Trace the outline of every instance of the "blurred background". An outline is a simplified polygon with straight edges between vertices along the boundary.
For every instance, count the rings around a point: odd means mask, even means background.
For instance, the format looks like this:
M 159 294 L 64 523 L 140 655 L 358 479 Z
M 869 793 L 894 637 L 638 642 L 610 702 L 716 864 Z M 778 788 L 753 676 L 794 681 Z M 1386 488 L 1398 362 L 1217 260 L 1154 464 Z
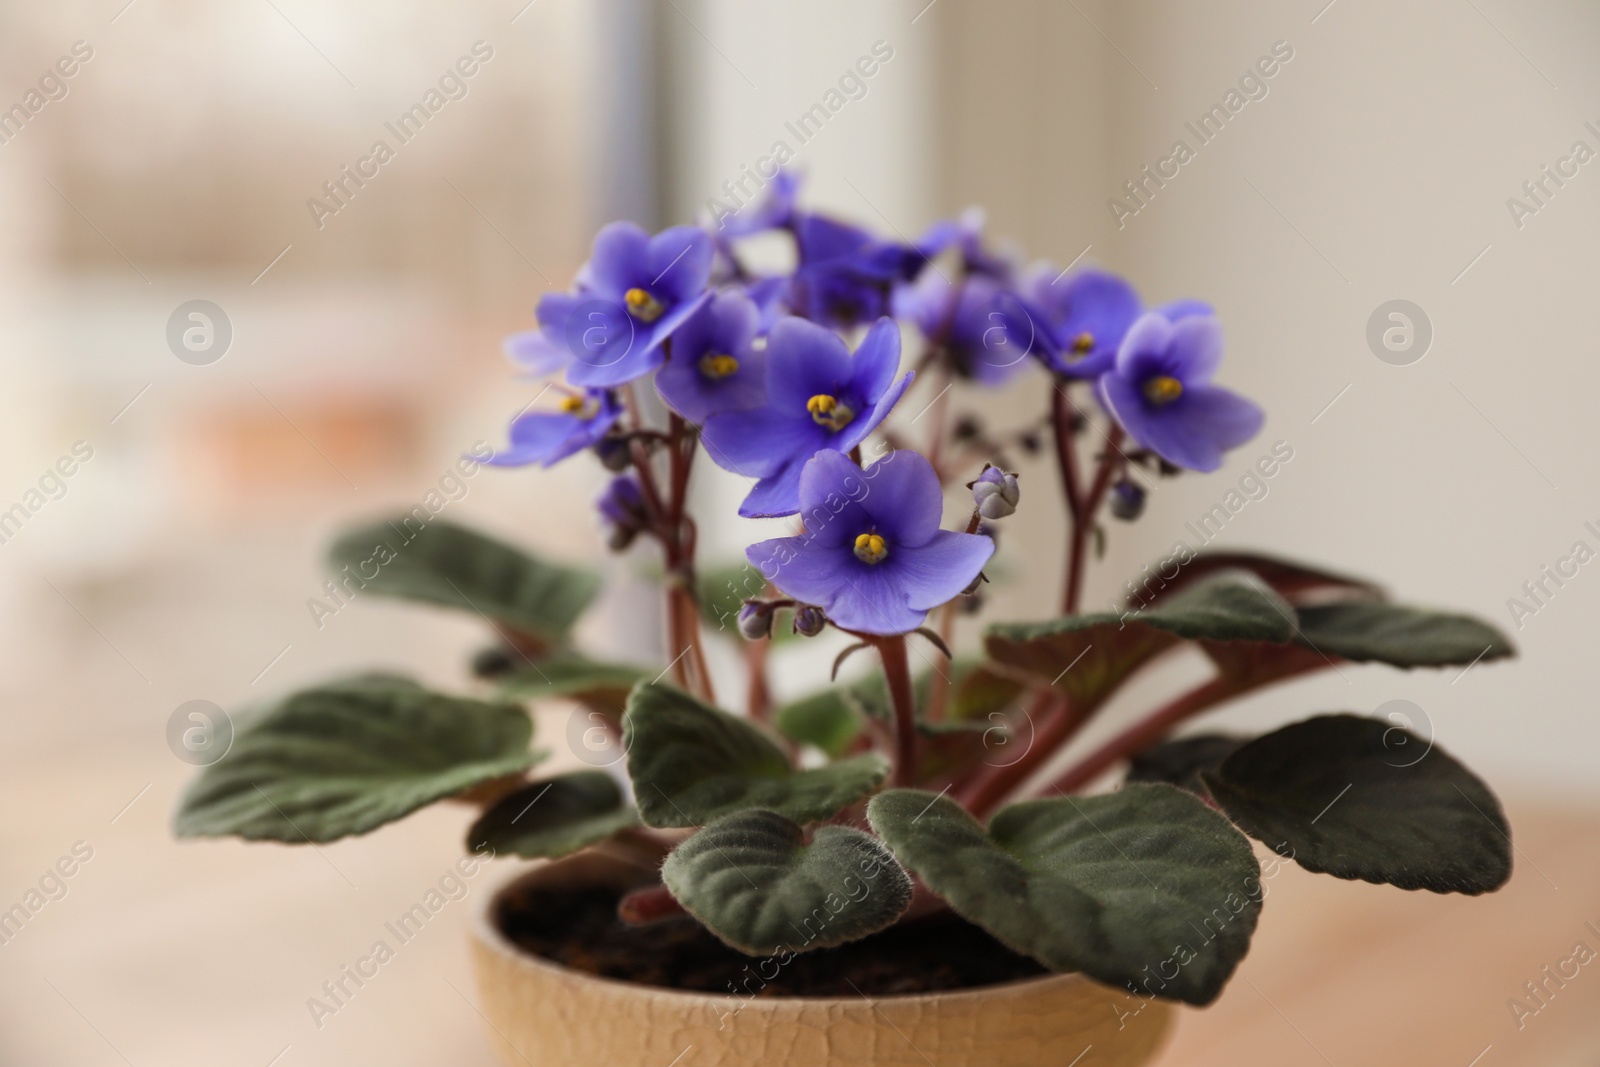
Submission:
M 987 206 L 990 231 L 1058 264 L 1095 263 L 1130 275 L 1152 302 L 1196 296 L 1216 305 L 1230 338 L 1222 380 L 1263 403 L 1268 427 L 1218 474 L 1161 483 L 1140 523 L 1119 527 L 1087 599 L 1104 604 L 1127 575 L 1166 552 L 1278 441 L 1293 455 L 1214 542 L 1302 558 L 1386 582 L 1403 599 L 1481 614 L 1512 634 L 1521 658 L 1489 667 L 1410 674 L 1356 667 L 1263 693 L 1207 724 L 1259 729 L 1309 713 L 1413 701 L 1434 738 L 1500 789 L 1517 831 L 1517 876 L 1498 897 L 1440 899 L 1284 871 L 1240 975 L 1216 1008 L 1185 1014 L 1166 1064 L 1592 1064 L 1600 1046 L 1600 976 L 1581 972 L 1520 1023 L 1507 1002 L 1600 928 L 1600 720 L 1595 714 L 1600 564 L 1560 564 L 1580 541 L 1600 550 L 1592 294 L 1600 219 L 1600 10 L 1581 0 L 1238 0 L 1205 6 L 1169 0 L 811 0 L 471 0 L 446 6 L 411 0 L 101 0 L 0 6 L 0 504 L 0 909 L 20 900 L 63 855 L 92 856 L 0 955 L 0 1065 L 491 1063 L 466 959 L 464 901 L 320 1028 L 305 1004 L 456 858 L 465 812 L 442 806 L 371 836 L 315 850 L 169 839 L 168 817 L 190 772 L 164 741 L 173 709 L 196 698 L 233 709 L 340 671 L 389 666 L 458 688 L 483 628 L 457 616 L 360 601 L 317 623 L 323 545 L 346 522 L 416 505 L 476 442 L 495 443 L 538 386 L 514 379 L 498 348 L 544 291 L 566 287 L 600 222 L 626 216 L 651 228 L 691 220 L 780 140 L 807 176 L 806 202 L 901 236 L 974 203 Z M 613 585 L 581 638 L 646 662 L 660 656 L 641 560 L 609 560 L 588 506 L 603 473 L 587 456 L 549 471 L 483 471 L 450 492 L 448 517 L 611 572 Z M 1024 467 L 1025 505 L 1004 547 L 994 616 L 1045 617 L 1060 578 L 1052 471 Z M 875 51 L 879 71 L 803 144 L 787 126 Z M 959 400 L 1002 425 L 1045 409 L 1036 378 L 1001 394 Z M 1399 351 L 1368 340 L 1398 299 L 1417 333 Z M 761 530 L 728 523 L 709 548 L 732 559 Z M 432 90 L 444 97 L 425 125 L 392 129 Z M 737 500 L 736 479 L 703 478 L 706 503 Z M 565 712 L 540 711 L 547 742 L 561 751 Z M 779 669 L 786 696 L 805 690 L 806 665 Z

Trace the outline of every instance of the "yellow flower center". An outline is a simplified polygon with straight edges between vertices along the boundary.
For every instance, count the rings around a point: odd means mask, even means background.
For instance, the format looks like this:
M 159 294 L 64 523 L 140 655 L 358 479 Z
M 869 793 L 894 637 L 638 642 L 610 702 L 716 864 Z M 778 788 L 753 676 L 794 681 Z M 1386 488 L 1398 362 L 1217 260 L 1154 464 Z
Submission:
M 854 553 L 858 559 L 869 564 L 876 564 L 881 562 L 889 555 L 884 538 L 876 533 L 861 533 L 856 539 L 854 545 Z
M 1073 340 L 1071 346 L 1071 351 L 1074 357 L 1080 358 L 1087 355 L 1093 350 L 1095 343 L 1094 335 L 1087 331 L 1079 333 Z
M 1178 399 L 1183 394 L 1183 384 L 1175 378 L 1168 376 L 1158 376 L 1147 380 L 1143 386 L 1144 395 L 1149 402 L 1158 406 L 1169 404 Z
M 570 394 L 561 397 L 558 402 L 558 406 L 561 412 L 583 418 L 589 418 L 598 412 L 598 404 L 591 398 L 581 394 Z
M 628 310 L 634 317 L 645 323 L 652 323 L 659 319 L 666 310 L 664 305 L 645 289 L 639 288 L 630 288 L 624 295 L 624 300 Z
M 722 380 L 735 373 L 739 367 L 739 361 L 729 354 L 708 353 L 699 358 L 698 367 L 704 377 L 714 380 Z
M 807 402 L 807 409 L 814 421 L 836 432 L 848 425 L 855 417 L 854 411 L 847 405 L 842 403 L 834 396 L 823 394 L 812 396 Z

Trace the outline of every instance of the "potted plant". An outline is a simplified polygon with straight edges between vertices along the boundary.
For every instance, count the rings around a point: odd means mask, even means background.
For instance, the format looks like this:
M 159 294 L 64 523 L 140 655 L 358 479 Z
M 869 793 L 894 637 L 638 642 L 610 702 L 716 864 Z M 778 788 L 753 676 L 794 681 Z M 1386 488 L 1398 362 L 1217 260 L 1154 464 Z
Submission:
M 914 241 L 888 239 L 796 206 L 796 181 L 780 172 L 763 199 L 704 228 L 605 227 L 572 292 L 542 298 L 537 329 L 508 340 L 509 355 L 556 396 L 519 415 L 490 465 L 550 465 L 586 450 L 611 473 L 597 506 L 616 552 L 650 543 L 663 563 L 667 662 L 640 667 L 575 649 L 570 630 L 596 594 L 598 579 L 435 518 L 427 507 L 347 534 L 332 549 L 336 588 L 460 608 L 488 621 L 498 638 L 475 662 L 476 696 L 440 695 L 398 676 L 363 675 L 293 694 L 240 725 L 227 758 L 205 768 L 181 801 L 177 833 L 316 843 L 364 833 L 439 800 L 478 805 L 464 844 L 472 854 L 542 860 L 486 898 L 474 935 L 484 1009 L 507 1063 L 557 1063 L 1136 1064 L 1152 1056 L 1177 1004 L 1213 1002 L 1248 948 L 1270 877 L 1281 864 L 1405 888 L 1476 895 L 1510 877 L 1510 833 L 1498 802 L 1478 778 L 1406 724 L 1361 711 L 1318 714 L 1256 737 L 1177 733 L 1202 714 L 1269 685 L 1348 663 L 1464 667 L 1513 653 L 1502 633 L 1472 618 L 1394 603 L 1373 583 L 1286 560 L 1179 542 L 1100 610 L 1081 604 L 1088 557 L 1107 537 L 1106 519 L 1137 520 L 1148 488 L 1185 471 L 1210 472 L 1262 427 L 1257 405 L 1213 383 L 1223 345 L 1213 310 L 1193 300 L 1147 309 L 1127 281 L 1097 270 L 1023 269 L 985 244 L 977 216 L 939 225 Z M 780 520 L 732 571 L 701 566 L 688 488 L 699 453 L 752 481 L 738 514 Z M 1008 553 L 1040 573 L 1060 558 L 1066 578 L 1056 617 L 988 624 L 978 651 L 953 653 L 956 616 L 982 609 L 987 569 L 1001 576 Z M 1129 679 L 1183 648 L 1203 654 L 1210 677 L 1137 716 L 1064 768 L 1056 758 Z M 1059 473 L 1066 537 L 996 555 L 996 537 L 1022 499 L 1013 457 L 1049 449 Z M 541 778 L 526 703 L 558 699 L 580 707 L 574 730 L 591 769 Z M 767 664 L 830 629 L 848 635 L 829 679 L 794 701 L 773 698 Z M 954 415 L 951 387 L 996 386 L 1026 375 L 1042 402 L 1001 427 Z M 704 645 L 717 632 L 744 637 L 741 698 L 717 697 Z M 746 264 L 744 239 L 768 230 L 793 245 L 793 270 L 761 275 Z M 1293 454 L 1280 442 L 1245 477 L 1268 478 Z M 933 378 L 920 411 L 899 408 L 914 375 Z M 923 339 L 911 370 L 902 372 L 902 323 Z M 960 521 L 941 528 L 962 484 Z

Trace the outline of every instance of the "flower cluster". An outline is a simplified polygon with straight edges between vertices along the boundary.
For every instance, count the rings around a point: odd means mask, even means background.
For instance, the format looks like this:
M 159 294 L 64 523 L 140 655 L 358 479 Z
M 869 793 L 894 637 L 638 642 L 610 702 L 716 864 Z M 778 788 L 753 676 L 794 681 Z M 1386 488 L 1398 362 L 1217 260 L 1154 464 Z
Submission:
M 902 322 L 914 327 L 925 343 L 916 371 L 988 386 L 1008 384 L 1034 367 L 1041 391 L 1083 383 L 1086 399 L 1133 440 L 1131 461 L 1207 472 L 1261 427 L 1260 408 L 1211 382 L 1222 353 L 1221 330 L 1210 307 L 1190 300 L 1147 310 L 1131 284 L 1102 270 L 1059 271 L 1047 263 L 1026 267 L 986 245 L 978 211 L 935 225 L 913 241 L 890 239 L 797 205 L 798 179 L 781 172 L 764 197 L 712 229 L 678 225 L 653 236 L 629 222 L 603 227 L 570 292 L 545 295 L 537 305 L 538 329 L 510 337 L 508 355 L 530 378 L 554 377 L 555 401 L 519 415 L 496 464 L 549 464 L 591 448 L 620 476 L 598 502 L 617 548 L 644 531 L 660 537 L 673 566 L 693 568 L 677 473 L 665 490 L 653 485 L 655 456 L 666 448 L 682 473 L 698 442 L 713 463 L 754 480 L 738 512 L 753 519 L 801 515 L 803 548 L 782 537 L 751 548 L 750 557 L 778 589 L 808 607 L 822 607 L 836 626 L 862 633 L 903 633 L 975 581 L 993 546 L 978 524 L 1016 509 L 1018 481 L 995 466 L 978 477 L 971 532 L 936 537 L 942 486 L 956 474 L 918 457 L 893 464 L 894 475 L 870 479 L 873 496 L 834 512 L 825 530 L 813 528 L 818 502 L 861 468 L 861 449 L 910 387 L 915 372 L 902 372 Z M 747 237 L 785 234 L 795 257 L 791 272 L 762 275 L 745 266 L 740 250 Z M 648 378 L 674 420 L 666 432 L 647 426 L 648 400 L 636 392 Z M 1125 516 L 1137 487 L 1121 469 L 1112 508 Z

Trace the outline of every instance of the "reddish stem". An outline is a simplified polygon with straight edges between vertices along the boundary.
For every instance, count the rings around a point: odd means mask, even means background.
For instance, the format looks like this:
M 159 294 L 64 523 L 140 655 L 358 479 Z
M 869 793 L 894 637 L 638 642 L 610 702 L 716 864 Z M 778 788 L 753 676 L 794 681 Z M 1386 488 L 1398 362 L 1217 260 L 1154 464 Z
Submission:
M 660 884 L 632 891 L 621 899 L 617 907 L 618 917 L 627 924 L 636 926 L 645 925 L 686 914 L 683 907 L 664 885 Z
M 1024 714 L 1030 723 L 1036 723 L 1030 747 L 1017 760 L 1003 766 L 989 766 L 967 786 L 962 795 L 964 805 L 980 818 L 995 808 L 1055 754 L 1086 720 L 1060 694 L 1048 689 L 1038 691 Z
M 1173 728 L 1187 718 L 1238 692 L 1237 681 L 1219 677 L 1176 698 L 1149 716 L 1109 740 L 1051 784 L 1050 790 L 1069 794 L 1084 787 L 1117 763 L 1136 755 L 1162 739 Z
M 878 650 L 883 664 L 895 717 L 895 733 L 896 755 L 893 782 L 898 787 L 910 787 L 916 782 L 918 749 L 914 695 L 909 671 L 905 639 L 903 635 L 875 638 L 872 642 Z

